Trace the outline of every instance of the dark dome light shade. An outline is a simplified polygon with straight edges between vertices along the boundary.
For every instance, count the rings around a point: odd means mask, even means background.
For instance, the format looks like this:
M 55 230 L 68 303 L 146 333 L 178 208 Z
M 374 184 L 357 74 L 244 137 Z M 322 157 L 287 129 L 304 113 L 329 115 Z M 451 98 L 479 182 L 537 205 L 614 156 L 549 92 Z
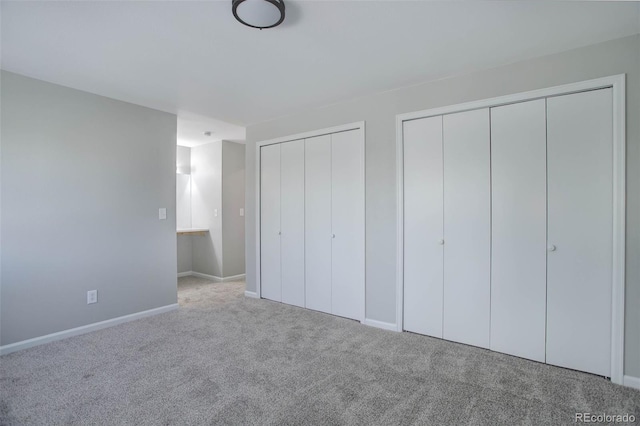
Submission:
M 275 27 L 282 23 L 285 17 L 285 6 L 283 0 L 232 0 L 232 11 L 234 16 L 240 23 L 253 28 L 263 29 Z

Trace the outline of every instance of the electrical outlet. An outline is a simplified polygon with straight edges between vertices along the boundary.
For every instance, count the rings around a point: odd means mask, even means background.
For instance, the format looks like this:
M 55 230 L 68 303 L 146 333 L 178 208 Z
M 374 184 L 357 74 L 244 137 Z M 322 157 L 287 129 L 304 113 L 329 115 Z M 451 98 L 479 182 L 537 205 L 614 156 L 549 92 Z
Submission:
M 159 220 L 166 220 L 167 218 L 167 209 L 165 208 L 159 208 Z
M 218 209 L 214 209 L 214 216 L 217 217 L 218 215 Z
M 243 217 L 244 215 L 244 208 L 240 208 L 240 216 Z
M 87 304 L 90 304 L 97 303 L 97 290 L 89 290 L 91 291 L 87 291 Z

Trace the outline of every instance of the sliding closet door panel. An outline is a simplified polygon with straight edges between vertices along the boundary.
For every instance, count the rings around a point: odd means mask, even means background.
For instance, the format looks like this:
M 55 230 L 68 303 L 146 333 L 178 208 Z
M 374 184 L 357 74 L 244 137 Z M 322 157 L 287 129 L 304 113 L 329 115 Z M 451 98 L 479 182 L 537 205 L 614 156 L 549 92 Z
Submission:
M 548 250 L 547 363 L 610 377 L 612 254 L 613 199 L 612 94 L 611 88 L 551 98 L 547 100 L 548 139 Z
M 304 177 L 304 167 L 305 163 L 304 150 L 304 139 L 281 144 L 281 231 L 282 281 L 282 302 L 302 307 L 305 307 L 305 292 L 304 235 L 305 231 L 304 220 L 304 202 L 305 198 Z
M 364 186 L 364 149 L 361 129 L 337 133 L 331 135 L 332 209 L 332 314 L 359 320 L 364 319 L 364 286 L 365 274 L 364 243 L 365 239 Z
M 442 148 L 442 116 L 428 118 L 403 122 L 404 180 L 404 329 L 410 331 L 442 338 L 443 294 L 443 173 Z
M 306 307 L 311 309 L 331 313 L 331 239 L 331 135 L 305 139 L 305 263 Z
M 489 108 L 447 115 L 443 117 L 444 165 L 444 306 L 443 338 L 472 345 L 488 348 L 490 335 L 491 196 L 490 167 L 490 137 Z
M 280 145 L 276 145 L 262 146 L 261 151 L 260 209 L 261 225 L 261 297 L 281 302 L 281 266 L 280 233 L 281 190 Z
M 545 99 L 491 108 L 492 224 L 491 295 L 491 349 L 497 351 L 544 362 L 545 356 L 546 257 L 546 141 Z

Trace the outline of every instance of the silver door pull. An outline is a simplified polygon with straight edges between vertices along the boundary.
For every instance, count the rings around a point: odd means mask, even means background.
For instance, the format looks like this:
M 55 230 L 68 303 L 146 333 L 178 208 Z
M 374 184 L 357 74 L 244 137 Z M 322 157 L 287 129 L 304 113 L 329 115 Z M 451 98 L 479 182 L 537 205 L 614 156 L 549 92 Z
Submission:
M 332 234 L 332 238 L 335 238 L 335 234 Z
M 556 251 L 556 246 L 552 244 L 553 245 L 549 245 L 548 247 L 548 251 L 552 252 L 555 251 Z
M 444 241 L 445 240 L 441 239 L 439 241 L 438 239 L 438 244 L 440 245 L 444 245 Z

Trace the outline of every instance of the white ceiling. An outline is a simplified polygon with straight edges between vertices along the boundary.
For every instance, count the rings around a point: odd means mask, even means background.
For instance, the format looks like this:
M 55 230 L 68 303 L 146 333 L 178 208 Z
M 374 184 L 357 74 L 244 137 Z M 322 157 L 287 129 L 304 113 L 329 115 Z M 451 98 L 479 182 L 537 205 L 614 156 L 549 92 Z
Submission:
M 177 124 L 177 144 L 183 146 L 192 147 L 216 141 L 224 140 L 242 143 L 244 143 L 245 139 L 246 129 L 241 126 L 187 112 L 181 112 L 178 117 Z M 210 136 L 204 134 L 206 132 L 211 132 Z
M 282 26 L 262 31 L 242 26 L 231 15 L 231 1 L 158 1 L 2 2 L 2 69 L 67 86 L 179 114 L 184 120 L 184 145 L 203 143 L 197 134 L 205 129 L 217 132 L 209 140 L 245 138 L 242 127 L 227 126 L 224 122 L 242 126 L 293 113 L 298 109 L 320 106 L 375 92 L 531 58 L 638 33 L 640 9 L 639 3 L 590 2 L 486 1 L 457 2 L 391 1 L 286 1 L 287 18 Z M 211 117 L 199 123 L 195 117 Z M 236 136 L 220 136 L 227 131 Z

